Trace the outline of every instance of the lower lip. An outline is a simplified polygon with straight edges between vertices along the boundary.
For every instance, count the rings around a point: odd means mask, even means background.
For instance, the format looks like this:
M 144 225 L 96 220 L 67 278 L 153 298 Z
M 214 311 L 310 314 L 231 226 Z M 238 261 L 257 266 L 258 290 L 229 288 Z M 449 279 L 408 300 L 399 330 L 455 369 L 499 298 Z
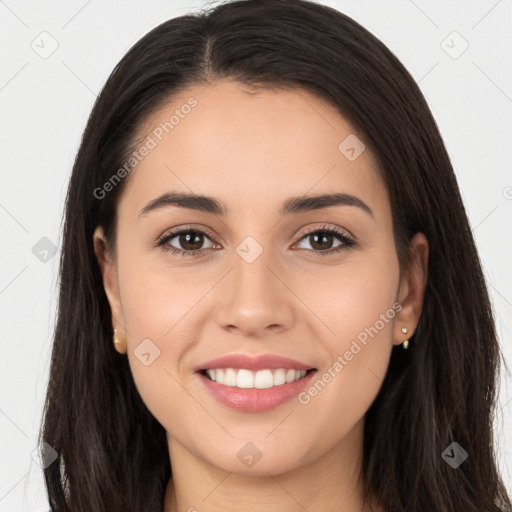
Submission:
M 213 397 L 223 404 L 240 411 L 249 412 L 261 412 L 273 409 L 292 399 L 302 391 L 310 382 L 317 370 L 313 370 L 308 373 L 302 378 L 296 381 L 264 389 L 250 388 L 241 388 L 223 385 L 213 381 L 201 373 L 198 374 L 204 384 Z

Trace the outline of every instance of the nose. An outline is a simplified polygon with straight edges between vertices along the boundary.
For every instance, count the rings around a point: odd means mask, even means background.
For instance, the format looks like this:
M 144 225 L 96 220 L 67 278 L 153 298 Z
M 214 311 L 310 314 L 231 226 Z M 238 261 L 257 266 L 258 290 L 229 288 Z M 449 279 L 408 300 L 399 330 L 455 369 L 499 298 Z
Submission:
M 217 322 L 224 330 L 237 331 L 245 336 L 260 337 L 270 332 L 274 334 L 280 330 L 286 330 L 291 328 L 295 318 L 294 313 L 294 295 L 283 279 L 279 274 L 279 267 L 266 255 L 271 251 L 263 251 L 254 261 L 250 262 L 238 254 L 234 255 L 232 268 L 218 289 L 219 297 L 217 312 Z

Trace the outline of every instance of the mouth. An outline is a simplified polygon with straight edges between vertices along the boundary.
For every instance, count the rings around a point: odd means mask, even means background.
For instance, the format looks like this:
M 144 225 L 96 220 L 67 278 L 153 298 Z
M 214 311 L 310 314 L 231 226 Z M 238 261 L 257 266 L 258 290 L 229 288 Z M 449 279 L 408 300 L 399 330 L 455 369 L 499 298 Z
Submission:
M 244 368 L 234 368 L 216 368 L 198 369 L 196 373 L 208 393 L 221 404 L 235 410 L 242 412 L 261 413 L 283 405 L 301 393 L 312 381 L 317 372 L 316 368 L 303 369 L 293 368 L 262 368 L 251 370 Z
M 213 369 L 202 369 L 197 372 L 209 380 L 221 385 L 242 389 L 265 389 L 282 386 L 288 384 L 301 380 L 316 370 L 316 368 L 305 369 L 273 368 L 262 369 L 255 371 L 243 368 L 217 368 Z

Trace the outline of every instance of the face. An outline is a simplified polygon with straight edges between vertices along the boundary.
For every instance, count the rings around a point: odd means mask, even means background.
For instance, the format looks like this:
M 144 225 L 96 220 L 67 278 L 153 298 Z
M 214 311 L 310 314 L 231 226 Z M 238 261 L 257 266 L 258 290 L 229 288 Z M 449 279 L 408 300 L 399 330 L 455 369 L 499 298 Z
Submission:
M 201 461 L 226 471 L 253 474 L 278 473 L 311 463 L 345 443 L 355 430 L 361 431 L 365 413 L 377 395 L 387 369 L 393 344 L 400 343 L 412 335 L 419 315 L 422 287 L 416 274 L 400 273 L 393 234 L 391 206 L 372 154 L 360 144 L 363 138 L 331 105 L 305 91 L 266 89 L 256 93 L 239 84 L 221 80 L 212 86 L 190 87 L 153 115 L 140 130 L 141 140 L 154 145 L 130 174 L 118 207 L 117 258 L 97 252 L 118 337 L 126 341 L 126 352 L 138 391 L 150 411 L 168 432 L 171 453 L 179 448 Z M 341 194 L 337 204 L 307 202 L 284 213 L 291 198 Z M 214 198 L 216 202 L 196 201 L 201 209 L 175 204 L 170 194 L 192 194 Z M 242 360 L 207 364 L 214 359 L 233 354 L 255 358 L 269 354 L 258 371 Z M 241 460 L 248 455 L 262 456 L 253 467 Z M 225 369 L 213 374 L 215 382 L 197 369 Z M 287 370 L 307 368 L 306 376 Z M 293 360 L 280 362 L 274 355 Z M 95 242 L 103 235 L 99 227 Z

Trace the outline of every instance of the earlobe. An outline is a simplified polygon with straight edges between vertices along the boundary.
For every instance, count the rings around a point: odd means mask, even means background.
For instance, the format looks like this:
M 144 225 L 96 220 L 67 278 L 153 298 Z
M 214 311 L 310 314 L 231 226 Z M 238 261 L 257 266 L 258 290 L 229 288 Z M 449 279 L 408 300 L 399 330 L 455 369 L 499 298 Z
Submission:
M 98 226 L 95 231 L 93 237 L 94 249 L 102 277 L 104 289 L 110 306 L 112 317 L 112 324 L 114 335 L 115 347 L 120 353 L 124 353 L 124 337 L 123 319 L 117 279 L 116 265 L 108 251 L 106 241 L 102 227 Z
M 411 259 L 409 264 L 401 279 L 398 300 L 402 307 L 396 318 L 396 321 L 393 340 L 393 344 L 400 344 L 406 342 L 414 333 L 417 327 L 423 306 L 423 299 L 427 281 L 428 257 L 429 251 L 428 242 L 425 236 L 421 233 L 416 233 L 411 242 Z M 403 347 L 407 348 L 408 342 Z

